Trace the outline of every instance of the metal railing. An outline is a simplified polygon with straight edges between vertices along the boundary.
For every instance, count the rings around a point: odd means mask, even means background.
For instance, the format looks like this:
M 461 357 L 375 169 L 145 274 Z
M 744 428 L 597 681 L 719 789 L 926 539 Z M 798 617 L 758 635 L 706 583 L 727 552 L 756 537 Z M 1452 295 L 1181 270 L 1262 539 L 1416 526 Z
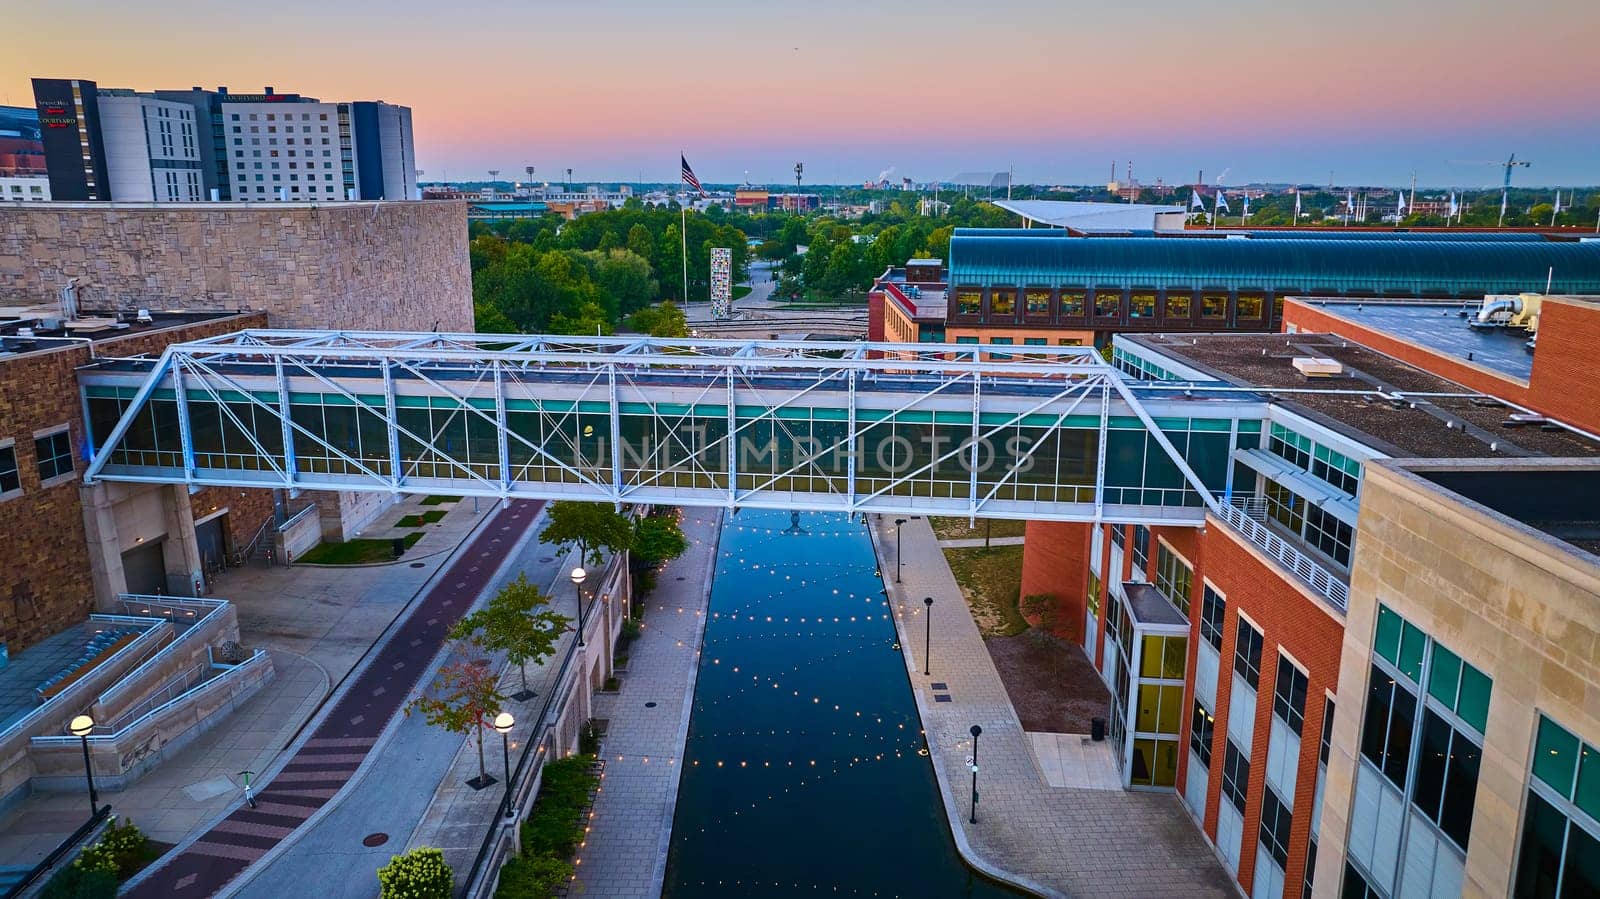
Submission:
M 1271 530 L 1263 521 L 1266 511 L 1264 497 L 1235 498 L 1232 503 L 1221 505 L 1218 514 L 1221 519 L 1255 546 L 1292 573 L 1341 612 L 1346 611 L 1348 599 L 1348 584 L 1326 567 Z
M 160 662 L 169 653 L 186 644 L 199 630 L 199 626 L 224 610 L 230 604 L 224 600 L 190 599 L 131 594 L 122 594 L 118 600 L 123 609 L 145 619 L 162 619 L 172 622 L 175 628 L 182 624 L 182 629 L 173 640 L 158 647 L 108 689 L 97 697 L 96 703 L 104 708 L 111 708 L 138 684 L 140 677 Z
M 270 657 L 265 650 L 256 649 L 250 658 L 236 665 L 229 666 L 219 674 L 157 706 L 146 711 L 137 718 L 111 733 L 93 733 L 87 739 L 92 743 L 118 741 L 145 723 L 201 696 L 227 685 L 264 664 L 268 664 Z M 36 748 L 59 748 L 65 746 L 77 746 L 80 738 L 72 736 L 35 736 L 30 742 Z
M 240 564 L 247 564 L 251 559 L 273 523 L 272 517 L 268 517 L 262 524 L 257 531 L 239 552 L 239 558 Z
M 285 533 L 301 520 L 317 510 L 317 504 L 311 503 L 291 515 L 282 523 L 276 526 L 276 530 L 280 533 Z
M 166 704 L 204 681 L 206 671 L 211 667 L 209 663 L 198 663 L 169 678 L 167 682 L 150 695 L 109 722 L 96 722 L 92 734 L 116 734 L 152 710 Z
M 75 682 L 42 703 L 0 731 L 0 744 L 40 723 L 45 718 L 88 698 L 80 697 L 70 702 L 67 697 L 74 696 L 87 689 L 87 678 Z M 117 624 L 133 623 L 146 627 L 145 631 L 109 658 L 104 660 L 99 667 L 111 664 L 124 654 L 135 655 L 147 652 L 154 643 L 159 650 L 160 629 L 149 619 L 115 615 L 92 614 L 89 622 L 105 622 Z

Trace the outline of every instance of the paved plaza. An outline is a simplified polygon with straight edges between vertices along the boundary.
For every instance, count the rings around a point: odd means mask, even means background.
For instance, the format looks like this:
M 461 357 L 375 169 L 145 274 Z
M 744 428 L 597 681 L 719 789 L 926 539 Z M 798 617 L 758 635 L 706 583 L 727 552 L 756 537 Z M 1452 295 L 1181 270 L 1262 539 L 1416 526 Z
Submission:
M 1176 795 L 1051 786 L 1042 772 L 975 624 L 926 519 L 908 521 L 901 536 L 905 560 L 902 585 L 888 584 L 908 668 L 950 821 L 964 857 L 979 869 L 1050 896 L 1237 897 L 1236 889 Z M 973 750 L 969 727 L 980 724 L 978 824 L 970 824 L 971 776 L 967 761 Z M 874 542 L 884 565 L 893 563 L 893 526 L 873 521 Z M 933 596 L 930 676 L 924 677 L 925 596 Z
M 603 745 L 605 774 L 584 848 L 580 848 L 576 895 L 592 897 L 655 897 L 661 894 L 678 788 L 681 759 L 690 715 L 712 579 L 714 575 L 721 518 L 720 510 L 684 509 L 682 527 L 690 547 L 684 555 L 668 564 L 658 575 L 657 586 L 648 598 L 643 634 L 630 646 L 628 667 L 619 673 L 620 692 L 596 696 L 595 715 L 609 721 Z

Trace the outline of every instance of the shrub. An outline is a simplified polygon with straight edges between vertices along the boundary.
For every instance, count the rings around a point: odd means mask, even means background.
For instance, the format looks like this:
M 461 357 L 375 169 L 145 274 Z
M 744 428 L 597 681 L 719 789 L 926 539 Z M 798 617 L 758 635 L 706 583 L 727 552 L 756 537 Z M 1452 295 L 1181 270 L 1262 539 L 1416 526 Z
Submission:
M 642 627 L 636 618 L 629 618 L 624 621 L 621 628 L 621 636 L 623 641 L 630 642 L 638 638 L 642 632 Z
M 42 899 L 114 899 L 119 884 L 114 873 L 106 870 L 81 867 L 76 862 L 63 868 L 50 879 L 41 894 Z
M 598 779 L 588 771 L 594 757 L 586 755 L 577 755 L 546 764 L 539 794 L 532 811 L 522 826 L 523 854 L 532 857 L 542 856 L 566 859 L 570 857 L 583 837 L 584 830 L 581 814 Z
M 1037 619 L 1041 628 L 1048 630 L 1053 628 L 1056 615 L 1056 605 L 1055 596 L 1048 594 L 1031 594 L 1022 598 L 1020 605 L 1023 614 Z
M 388 864 L 376 870 L 382 899 L 451 899 L 454 881 L 453 871 L 445 861 L 441 850 L 430 847 L 420 847 L 409 852 L 393 856 Z
M 146 836 L 128 819 L 122 819 L 122 823 L 113 823 L 96 843 L 85 848 L 73 865 L 88 871 L 102 871 L 108 873 L 117 881 L 126 880 L 135 874 L 150 860 L 151 854 Z
M 646 517 L 635 522 L 633 543 L 631 549 L 633 561 L 640 567 L 655 567 L 666 561 L 682 555 L 687 549 L 687 541 L 679 526 L 675 512 L 669 517 Z
M 509 860 L 501 869 L 499 883 L 495 893 L 496 899 L 545 899 L 554 895 L 555 889 L 569 881 L 575 871 L 575 866 L 570 862 L 559 858 L 521 856 Z
M 585 722 L 580 731 L 579 738 L 580 754 L 587 756 L 594 756 L 598 754 L 600 735 L 592 719 Z

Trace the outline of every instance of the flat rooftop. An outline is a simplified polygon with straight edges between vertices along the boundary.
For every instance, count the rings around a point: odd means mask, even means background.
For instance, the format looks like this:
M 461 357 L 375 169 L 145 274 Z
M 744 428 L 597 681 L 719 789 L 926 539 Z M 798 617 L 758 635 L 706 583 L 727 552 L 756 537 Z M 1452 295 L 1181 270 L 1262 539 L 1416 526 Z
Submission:
M 138 310 L 82 310 L 75 319 L 65 320 L 56 306 L 0 306 L 0 359 L 19 354 L 80 346 L 85 339 L 96 342 L 121 338 L 126 336 L 226 318 L 239 314 L 242 310 L 148 310 L 149 321 L 140 321 Z
M 1541 417 L 1519 418 L 1519 408 L 1343 338 L 1327 334 L 1168 334 L 1118 335 L 1117 340 L 1160 353 L 1235 386 L 1258 388 L 1263 395 L 1395 458 L 1439 458 L 1600 457 L 1600 444 Z M 1332 377 L 1307 378 L 1292 363 L 1299 357 L 1329 358 L 1339 362 L 1342 372 Z M 1326 392 L 1293 393 L 1296 388 Z M 1398 393 L 1408 395 L 1398 400 L 1386 398 Z
M 1531 376 L 1533 354 L 1524 346 L 1529 334 L 1519 329 L 1469 327 L 1462 302 L 1416 303 L 1357 302 L 1346 300 L 1301 299 L 1305 304 L 1358 325 L 1383 333 L 1437 354 L 1476 364 L 1524 381 Z
M 1490 470 L 1473 468 L 1450 469 L 1416 468 L 1413 473 L 1441 487 L 1587 553 L 1600 557 L 1600 467 L 1513 467 Z

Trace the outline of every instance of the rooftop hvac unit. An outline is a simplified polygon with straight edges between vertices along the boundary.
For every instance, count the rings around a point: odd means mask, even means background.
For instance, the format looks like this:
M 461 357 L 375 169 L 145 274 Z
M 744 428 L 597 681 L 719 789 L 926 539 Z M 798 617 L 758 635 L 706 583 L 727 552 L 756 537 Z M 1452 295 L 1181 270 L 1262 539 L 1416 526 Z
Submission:
M 1342 374 L 1342 364 L 1334 359 L 1322 357 L 1295 357 L 1292 361 L 1292 366 L 1306 378 L 1329 378 L 1338 376 Z
M 153 317 L 148 309 L 142 308 L 137 311 L 136 318 L 136 322 L 143 324 L 149 324 L 153 323 Z

